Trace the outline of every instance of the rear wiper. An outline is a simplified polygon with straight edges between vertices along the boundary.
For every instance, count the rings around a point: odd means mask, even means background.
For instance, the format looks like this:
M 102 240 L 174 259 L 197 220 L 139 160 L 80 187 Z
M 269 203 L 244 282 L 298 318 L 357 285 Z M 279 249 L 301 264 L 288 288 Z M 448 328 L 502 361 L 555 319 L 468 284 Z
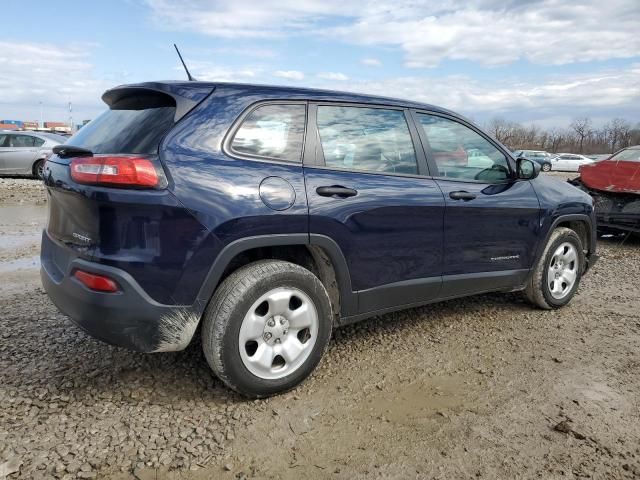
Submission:
M 53 147 L 52 151 L 61 158 L 78 157 L 82 157 L 93 156 L 93 151 L 80 147 L 69 145 L 64 144 L 62 145 L 57 145 Z

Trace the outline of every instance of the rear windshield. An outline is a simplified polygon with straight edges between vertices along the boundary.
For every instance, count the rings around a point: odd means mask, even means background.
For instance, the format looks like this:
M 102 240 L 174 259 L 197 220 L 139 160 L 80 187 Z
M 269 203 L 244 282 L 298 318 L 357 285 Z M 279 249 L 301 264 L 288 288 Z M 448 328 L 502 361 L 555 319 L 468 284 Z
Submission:
M 122 109 L 117 106 L 104 112 L 81 129 L 65 143 L 91 150 L 95 154 L 110 154 L 114 153 L 135 154 L 156 154 L 160 141 L 174 124 L 175 106 L 156 106 L 149 108 Z

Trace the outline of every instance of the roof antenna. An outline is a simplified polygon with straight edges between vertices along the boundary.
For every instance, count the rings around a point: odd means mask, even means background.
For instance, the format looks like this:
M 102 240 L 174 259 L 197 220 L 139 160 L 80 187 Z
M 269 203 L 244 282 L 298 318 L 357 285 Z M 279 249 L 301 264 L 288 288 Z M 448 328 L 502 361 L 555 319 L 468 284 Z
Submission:
M 174 42 L 174 46 L 177 53 L 182 63 L 187 75 L 189 81 L 194 81 L 196 80 L 190 73 L 187 67 L 179 50 L 176 44 Z

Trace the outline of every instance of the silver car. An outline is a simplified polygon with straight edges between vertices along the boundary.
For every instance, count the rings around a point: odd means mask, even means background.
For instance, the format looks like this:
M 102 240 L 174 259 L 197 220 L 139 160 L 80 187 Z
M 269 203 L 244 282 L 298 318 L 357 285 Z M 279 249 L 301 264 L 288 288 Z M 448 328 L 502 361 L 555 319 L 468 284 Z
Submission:
M 52 152 L 52 148 L 56 145 L 63 144 L 67 139 L 62 136 L 47 132 L 15 131 L 6 130 L 0 132 L 0 175 L 27 175 L 42 178 L 44 163 L 46 159 Z

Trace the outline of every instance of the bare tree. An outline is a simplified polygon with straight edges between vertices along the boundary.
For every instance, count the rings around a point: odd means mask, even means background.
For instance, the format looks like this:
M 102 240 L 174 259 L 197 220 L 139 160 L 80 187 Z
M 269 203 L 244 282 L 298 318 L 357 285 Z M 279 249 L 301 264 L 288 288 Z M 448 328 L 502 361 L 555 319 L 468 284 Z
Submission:
M 570 128 L 574 130 L 579 140 L 579 153 L 583 153 L 584 140 L 592 134 L 591 119 L 588 117 L 583 117 L 585 118 L 574 119 L 570 125 Z

